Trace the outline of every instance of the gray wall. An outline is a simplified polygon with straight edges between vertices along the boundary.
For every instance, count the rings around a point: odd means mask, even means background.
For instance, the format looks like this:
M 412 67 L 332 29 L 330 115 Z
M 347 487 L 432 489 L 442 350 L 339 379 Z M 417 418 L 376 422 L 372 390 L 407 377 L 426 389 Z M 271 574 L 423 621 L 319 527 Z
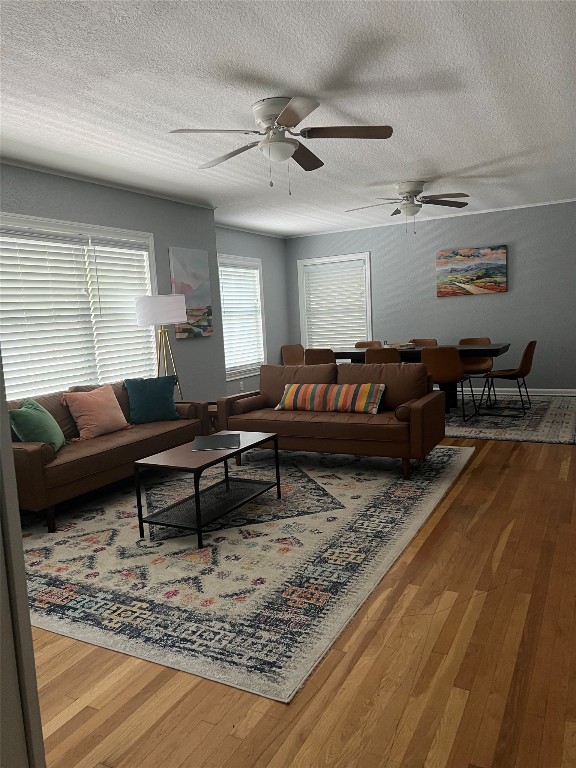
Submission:
M 466 336 L 489 336 L 495 341 L 511 341 L 510 351 L 496 360 L 496 368 L 515 367 L 528 340 L 536 338 L 538 342 L 529 383 L 535 389 L 576 389 L 576 202 L 424 221 L 416 219 L 416 235 L 410 226 L 407 235 L 404 224 L 287 240 L 290 339 L 293 343 L 300 340 L 297 276 L 297 259 L 370 251 L 371 255 L 373 338 L 404 342 L 412 337 L 435 337 L 442 343 L 453 343 Z M 451 248 L 500 244 L 508 245 L 508 292 L 500 294 L 437 298 L 435 290 L 435 250 Z
M 260 259 L 262 263 L 263 299 L 265 320 L 266 354 L 266 362 L 273 364 L 280 363 L 280 347 L 288 342 L 289 332 L 287 320 L 288 314 L 288 297 L 286 289 L 285 239 L 216 227 L 216 240 L 218 253 Z M 244 391 L 257 390 L 259 386 L 259 376 L 229 382 L 227 388 L 229 394 L 238 393 L 242 385 Z
M 1 171 L 1 209 L 6 212 L 80 223 L 91 224 L 152 233 L 154 237 L 158 292 L 162 294 L 171 293 L 168 246 L 186 247 L 206 250 L 209 255 L 214 318 L 220 317 L 215 228 L 213 218 L 213 211 L 150 196 L 10 165 L 3 165 Z M 221 322 L 215 322 L 214 334 L 210 337 L 176 341 L 172 334 L 172 344 L 184 398 L 212 400 L 226 393 L 224 354 Z

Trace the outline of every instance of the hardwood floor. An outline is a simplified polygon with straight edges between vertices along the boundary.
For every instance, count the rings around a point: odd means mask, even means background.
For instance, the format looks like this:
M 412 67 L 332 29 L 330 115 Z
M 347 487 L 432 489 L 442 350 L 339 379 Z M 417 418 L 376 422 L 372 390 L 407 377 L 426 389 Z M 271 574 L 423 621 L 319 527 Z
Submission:
M 164 667 L 39 630 L 34 631 L 38 678 L 49 768 L 320 768 L 493 768 L 576 768 L 576 446 L 451 440 L 444 444 L 476 446 L 476 453 L 463 474 L 289 706 Z

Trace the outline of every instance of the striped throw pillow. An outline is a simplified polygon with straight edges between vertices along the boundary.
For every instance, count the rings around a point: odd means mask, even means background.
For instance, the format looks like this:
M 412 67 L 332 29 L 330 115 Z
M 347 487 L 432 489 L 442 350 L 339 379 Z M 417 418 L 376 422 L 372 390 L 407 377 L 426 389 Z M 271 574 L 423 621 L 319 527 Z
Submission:
M 337 412 L 377 413 L 380 400 L 385 390 L 385 384 L 287 384 L 280 402 L 275 409 L 280 410 L 328 411 Z

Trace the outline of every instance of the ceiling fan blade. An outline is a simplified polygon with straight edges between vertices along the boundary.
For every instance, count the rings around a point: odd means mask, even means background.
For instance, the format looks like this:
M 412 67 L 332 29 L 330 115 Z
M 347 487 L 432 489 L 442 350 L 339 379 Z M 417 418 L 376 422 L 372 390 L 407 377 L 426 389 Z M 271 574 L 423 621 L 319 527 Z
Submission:
M 181 134 L 196 133 L 220 133 L 243 134 L 250 135 L 252 134 L 261 135 L 265 134 L 257 130 L 245 129 L 189 129 L 183 128 L 172 130 L 168 133 L 174 134 L 183 133 Z
M 444 200 L 423 200 L 422 202 L 425 204 L 446 206 L 447 207 L 462 208 L 467 206 L 468 204 L 467 202 L 463 202 Z
M 397 208 L 392 212 L 391 216 L 397 215 L 402 213 L 401 209 Z
M 306 148 L 303 144 L 299 142 L 299 146 L 291 157 L 306 171 L 311 171 L 322 167 L 324 164 L 316 155 Z
M 345 212 L 351 212 L 365 209 L 374 207 L 378 207 L 384 205 L 386 205 L 386 203 L 377 203 L 379 204 L 374 204 L 346 210 Z
M 445 193 L 443 194 L 421 195 L 420 199 L 424 201 L 447 198 L 458 198 L 469 197 L 469 195 L 465 193 Z
M 302 97 L 293 97 L 276 119 L 276 124 L 283 127 L 289 128 L 294 127 L 319 106 L 319 102 L 310 98 Z
M 302 129 L 300 135 L 305 138 L 344 138 L 367 139 L 387 139 L 392 135 L 393 131 L 392 127 L 388 126 L 335 126 L 331 127 L 315 127 Z
M 402 202 L 402 198 L 397 197 L 393 198 L 382 197 L 378 197 L 375 199 L 383 200 L 391 202 L 398 203 Z
M 229 159 L 254 147 L 258 145 L 261 142 L 253 142 L 230 152 L 204 164 L 198 167 L 200 169 L 205 169 L 213 167 Z

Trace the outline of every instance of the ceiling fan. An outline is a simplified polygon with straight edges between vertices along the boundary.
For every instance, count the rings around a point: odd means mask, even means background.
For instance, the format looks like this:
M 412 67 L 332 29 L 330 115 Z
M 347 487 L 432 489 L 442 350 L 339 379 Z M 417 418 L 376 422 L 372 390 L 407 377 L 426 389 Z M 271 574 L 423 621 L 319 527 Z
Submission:
M 470 197 L 465 193 L 450 193 L 426 195 L 422 195 L 425 181 L 408 181 L 395 183 L 397 194 L 397 198 L 375 198 L 386 202 L 346 210 L 345 212 L 350 212 L 393 203 L 397 204 L 396 209 L 392 212 L 392 216 L 403 213 L 407 216 L 414 216 L 419 213 L 423 205 L 437 205 L 456 208 L 461 208 L 466 207 L 468 203 L 455 200 L 449 200 L 444 198 L 459 198 Z
M 286 161 L 291 157 L 306 171 L 312 171 L 321 167 L 325 164 L 299 140 L 291 137 L 301 137 L 306 139 L 323 138 L 386 139 L 392 135 L 393 129 L 389 126 L 341 126 L 304 128 L 297 132 L 291 130 L 320 105 L 318 101 L 305 97 L 273 97 L 263 99 L 253 104 L 251 108 L 258 130 L 250 129 L 193 129 L 183 128 L 170 131 L 170 133 L 236 133 L 264 137 L 259 140 L 243 146 L 200 166 L 201 169 L 211 168 L 233 157 L 254 147 L 258 147 L 267 159 L 276 162 Z

